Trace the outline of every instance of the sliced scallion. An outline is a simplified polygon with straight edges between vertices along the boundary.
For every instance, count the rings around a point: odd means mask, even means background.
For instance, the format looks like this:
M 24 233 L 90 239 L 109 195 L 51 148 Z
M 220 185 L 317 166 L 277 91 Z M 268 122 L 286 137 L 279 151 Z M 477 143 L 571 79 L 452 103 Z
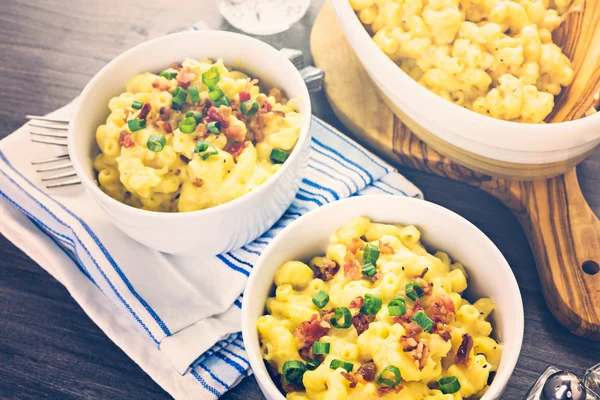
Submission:
M 429 332 L 433 327 L 434 323 L 424 312 L 420 310 L 413 316 L 412 321 L 416 322 L 419 325 L 423 328 L 425 332 Z
M 348 362 L 343 361 L 338 359 L 335 359 L 331 361 L 330 365 L 330 369 L 335 370 L 339 369 L 337 368 L 342 368 L 348 372 L 348 373 L 352 372 L 353 368 L 353 364 Z
M 330 343 L 324 342 L 314 342 L 312 348 L 313 354 L 318 355 L 322 355 L 329 354 L 330 350 Z
M 352 316 L 349 309 L 346 307 L 340 307 L 336 309 L 334 316 L 333 316 L 330 321 L 335 328 L 346 329 L 352 326 Z M 340 319 L 342 319 L 342 323 L 339 322 Z
M 285 362 L 282 368 L 282 371 L 286 381 L 295 386 L 299 386 L 302 382 L 302 378 L 306 370 L 306 366 L 302 362 L 295 360 L 290 360 Z
M 147 148 L 152 151 L 155 152 L 159 152 L 163 150 L 163 149 L 166 145 L 166 139 L 164 135 L 152 134 L 149 138 L 147 142 Z
M 275 148 L 271 151 L 270 158 L 274 163 L 282 164 L 286 161 L 289 156 L 286 152 L 280 149 Z
M 438 380 L 439 387 L 443 394 L 453 394 L 457 392 L 461 389 L 461 385 L 456 376 L 448 376 L 442 378 Z
M 318 308 L 322 308 L 326 306 L 329 301 L 329 296 L 325 291 L 321 290 L 312 298 L 312 301 Z
M 376 383 L 394 388 L 396 388 L 400 384 L 401 378 L 401 372 L 397 367 L 393 366 L 388 366 L 381 371 L 378 375 L 376 379 Z M 390 379 L 388 375 L 393 374 L 394 379 Z
M 361 313 L 366 314 L 376 315 L 382 307 L 382 301 L 380 297 L 373 295 L 367 292 L 364 297 L 364 302 L 360 310 Z
M 127 121 L 128 123 L 128 127 L 131 132 L 134 132 L 143 129 L 146 125 L 146 121 L 142 119 L 135 118 Z

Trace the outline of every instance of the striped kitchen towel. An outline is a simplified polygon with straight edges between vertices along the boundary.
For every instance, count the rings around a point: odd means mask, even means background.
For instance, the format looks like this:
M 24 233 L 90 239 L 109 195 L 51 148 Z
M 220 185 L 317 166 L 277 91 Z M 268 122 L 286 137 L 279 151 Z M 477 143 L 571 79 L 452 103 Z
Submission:
M 216 257 L 204 258 L 166 255 L 145 247 L 126 236 L 112 225 L 102 210 L 80 185 L 49 190 L 45 188 L 30 162 L 64 153 L 64 149 L 30 142 L 28 125 L 24 126 L 0 142 L 0 232 L 63 284 L 90 317 L 116 344 L 173 397 L 179 399 L 211 399 L 219 397 L 251 373 L 240 334 L 240 301 L 248 275 L 263 249 L 280 230 L 300 216 L 324 204 L 354 195 L 366 195 L 371 193 L 422 197 L 421 192 L 386 163 L 318 118 L 313 117 L 310 160 L 300 190 L 291 206 L 281 219 L 261 237 L 245 247 Z M 71 104 L 49 115 L 67 120 L 75 106 Z

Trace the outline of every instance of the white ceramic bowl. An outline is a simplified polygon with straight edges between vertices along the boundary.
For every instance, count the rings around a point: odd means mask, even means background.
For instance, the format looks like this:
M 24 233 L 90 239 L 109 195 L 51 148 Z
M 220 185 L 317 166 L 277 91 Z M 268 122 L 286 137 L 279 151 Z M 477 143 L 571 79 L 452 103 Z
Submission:
M 440 206 L 421 200 L 401 196 L 373 195 L 346 199 L 318 208 L 295 221 L 282 231 L 263 252 L 251 273 L 244 296 L 242 311 L 242 325 L 243 337 L 250 363 L 261 389 L 268 400 L 284 400 L 283 396 L 272 381 L 261 355 L 256 321 L 264 312 L 267 297 L 272 293 L 274 272 L 284 263 L 291 260 L 308 260 L 316 254 L 324 254 L 331 234 L 353 218 L 364 215 L 377 222 L 414 224 L 421 230 L 423 242 L 429 250 L 446 251 L 452 259 L 462 261 L 468 273 L 468 283 L 467 298 L 492 297 L 497 309 L 492 313 L 494 336 L 503 346 L 502 358 L 495 379 L 482 400 L 499 399 L 515 367 L 522 345 L 524 322 L 522 299 L 514 276 L 507 262 L 495 245 L 476 227 L 460 216 Z
M 311 103 L 306 85 L 295 67 L 274 48 L 258 40 L 238 34 L 218 31 L 191 31 L 164 36 L 136 46 L 117 57 L 96 74 L 82 92 L 77 109 L 69 127 L 68 148 L 75 169 L 86 189 L 102 207 L 116 226 L 134 239 L 154 249 L 164 252 L 178 254 L 191 253 L 206 255 L 215 255 L 243 246 L 263 233 L 278 220 L 291 203 L 299 187 L 308 159 L 310 140 Z M 109 113 L 108 103 L 111 98 L 125 91 L 126 82 L 137 73 L 148 71 L 159 71 L 175 61 L 182 61 L 187 57 L 199 59 L 205 57 L 215 60 L 221 58 L 226 64 L 260 79 L 262 85 L 279 87 L 289 98 L 297 98 L 303 121 L 299 139 L 293 152 L 281 168 L 263 184 L 251 192 L 228 203 L 204 210 L 182 213 L 162 213 L 143 210 L 128 206 L 113 199 L 100 190 L 95 180 L 93 160 L 99 151 L 95 137 L 96 128 L 104 123 Z
M 600 143 L 600 112 L 580 120 L 549 124 L 528 124 L 504 121 L 491 118 L 460 107 L 436 95 L 413 80 L 379 49 L 361 23 L 347 0 L 333 0 L 333 6 L 346 37 L 361 63 L 385 99 L 419 126 L 446 142 L 479 156 L 502 162 L 534 165 L 563 162 L 586 154 Z M 405 118 L 400 117 L 406 123 Z

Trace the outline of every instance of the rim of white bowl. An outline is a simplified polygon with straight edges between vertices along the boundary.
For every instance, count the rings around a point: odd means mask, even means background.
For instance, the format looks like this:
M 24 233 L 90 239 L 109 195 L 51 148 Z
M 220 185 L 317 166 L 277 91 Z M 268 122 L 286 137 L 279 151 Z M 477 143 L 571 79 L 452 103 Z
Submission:
M 259 343 L 250 342 L 250 329 L 256 329 L 256 321 L 250 321 L 249 310 L 254 282 L 262 278 L 260 271 L 266 260 L 283 239 L 287 231 L 291 231 L 298 225 L 302 224 L 309 216 L 313 217 L 317 214 L 326 214 L 328 210 L 350 202 L 360 202 L 370 200 L 375 203 L 382 198 L 388 199 L 392 198 L 400 203 L 414 203 L 421 207 L 427 208 L 444 214 L 458 224 L 463 224 L 470 227 L 489 244 L 491 249 L 501 261 L 507 279 L 503 284 L 518 305 L 514 316 L 512 329 L 516 332 L 516 340 L 515 347 L 507 354 L 503 353 L 500 363 L 505 363 L 502 373 L 497 373 L 491 385 L 481 400 L 499 399 L 513 373 L 522 349 L 522 345 L 524 334 L 524 312 L 522 298 L 516 278 L 504 256 L 490 238 L 471 222 L 458 214 L 444 207 L 428 201 L 405 196 L 377 195 L 369 195 L 367 196 L 351 197 L 330 203 L 308 212 L 285 227 L 266 247 L 262 252 L 248 279 L 242 302 L 242 332 L 244 344 L 247 350 L 249 362 L 259 384 L 269 395 L 280 400 L 286 400 L 276 386 L 265 365 L 261 355 Z M 273 281 L 273 275 L 269 279 Z
M 477 143 L 520 152 L 538 152 L 561 151 L 572 149 L 600 139 L 600 112 L 575 120 L 544 124 L 532 124 L 501 120 L 479 114 L 475 112 L 464 108 L 444 99 L 425 88 L 409 76 L 390 59 L 374 42 L 362 24 L 347 0 L 333 0 L 333 7 L 341 24 L 348 41 L 363 65 L 368 70 L 367 64 L 363 64 L 363 58 L 369 60 L 369 65 L 379 65 L 383 70 L 380 75 L 390 80 L 387 86 L 405 87 L 409 93 L 415 92 L 424 97 L 423 102 L 427 103 L 427 110 L 442 110 L 445 116 L 454 114 L 453 121 L 469 120 L 469 124 L 480 127 L 479 133 L 475 132 L 471 134 L 465 130 L 453 130 L 452 133 Z M 595 126 L 596 132 L 588 137 L 576 136 L 578 131 L 591 132 Z M 431 118 L 431 123 L 440 125 L 436 118 Z M 352 24 L 351 29 L 345 29 L 345 22 Z M 412 111 L 423 115 L 419 109 L 411 109 Z M 503 132 L 490 132 L 491 127 L 496 131 Z M 523 148 L 534 145 L 533 149 Z M 480 134 L 484 130 L 486 134 Z M 360 48 L 360 52 L 355 49 Z
M 93 94 L 93 89 L 105 79 L 111 79 L 105 74 L 112 68 L 132 53 L 141 51 L 158 43 L 175 41 L 182 36 L 199 36 L 198 44 L 205 40 L 237 40 L 243 42 L 248 46 L 261 47 L 266 51 L 271 53 L 290 71 L 288 79 L 296 79 L 300 84 L 301 92 L 298 96 L 305 106 L 306 112 L 302 114 L 302 123 L 298 140 L 291 154 L 284 164 L 271 176 L 263 183 L 251 191 L 226 203 L 205 209 L 185 212 L 165 212 L 145 210 L 122 203 L 104 193 L 84 171 L 78 157 L 85 157 L 76 153 L 74 144 L 76 127 L 84 114 L 80 108 L 81 100 L 77 105 L 76 111 L 73 118 L 69 124 L 68 137 L 68 150 L 75 170 L 84 185 L 96 195 L 103 198 L 121 211 L 136 214 L 140 216 L 151 216 L 157 218 L 186 218 L 200 213 L 205 214 L 225 211 L 253 198 L 259 195 L 273 186 L 288 167 L 299 157 L 300 151 L 310 139 L 310 128 L 312 117 L 311 99 L 307 87 L 299 72 L 288 59 L 273 47 L 257 39 L 244 35 L 231 32 L 211 30 L 194 30 L 165 35 L 139 44 L 125 51 L 105 65 L 90 81 L 85 87 L 80 96 L 83 99 Z

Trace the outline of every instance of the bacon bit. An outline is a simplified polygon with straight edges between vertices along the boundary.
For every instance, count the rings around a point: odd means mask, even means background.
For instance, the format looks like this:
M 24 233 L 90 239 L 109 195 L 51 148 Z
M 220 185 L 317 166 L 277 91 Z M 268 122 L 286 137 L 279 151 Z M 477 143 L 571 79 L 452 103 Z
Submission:
M 469 361 L 470 355 L 471 350 L 473 347 L 474 342 L 472 337 L 468 334 L 462 334 L 462 341 L 457 351 L 454 361 L 455 364 L 460 364 L 467 365 Z
M 277 110 L 272 110 L 273 114 L 274 114 L 282 118 L 285 118 L 286 116 L 286 115 L 283 111 Z
M 400 339 L 400 343 L 403 348 L 403 351 L 406 352 L 412 351 L 416 349 L 418 345 L 418 343 L 414 337 L 404 336 L 403 335 Z
M 383 276 L 383 274 L 379 271 L 372 277 L 370 278 L 374 281 L 376 281 L 382 278 Z
M 137 117 L 137 118 L 145 120 L 151 110 L 151 104 L 149 103 L 145 103 L 143 107 Z
M 419 278 L 423 279 L 424 277 L 427 273 L 429 269 L 427 266 L 421 273 L 418 277 Z
M 287 393 L 301 391 L 305 390 L 304 389 L 304 387 L 297 386 L 293 385 L 288 382 L 287 383 L 283 385 L 283 390 Z
M 417 278 L 415 281 L 423 290 L 425 296 L 431 295 L 432 293 L 433 287 L 433 283 L 431 282 L 425 281 L 425 280 L 421 278 Z
M 380 239 L 379 241 L 379 245 L 380 253 L 383 254 L 392 254 L 394 253 L 394 249 L 393 248 L 389 242 L 382 242 Z
M 294 331 L 294 336 L 302 343 L 306 346 L 310 346 L 328 333 L 328 329 L 322 327 L 317 319 L 317 314 L 313 314 L 310 321 L 305 321 L 300 324 Z
M 165 107 L 161 107 L 159 111 L 159 113 L 160 119 L 164 121 L 168 121 L 170 117 L 171 113 L 171 108 Z
M 364 250 L 365 246 L 364 242 L 358 238 L 353 238 L 350 243 L 346 247 L 347 251 L 355 255 L 358 250 Z
M 395 388 L 393 388 L 389 386 L 383 386 L 378 389 L 378 395 L 379 397 L 383 397 L 388 394 L 390 393 L 394 393 L 398 394 L 404 387 L 403 385 L 399 385 Z
M 310 346 L 305 346 L 299 349 L 298 352 L 300 356 L 304 361 L 308 361 L 310 359 L 318 359 L 321 363 L 324 359 L 324 355 L 316 355 L 314 354 L 312 349 L 312 345 Z
M 361 296 L 359 296 L 352 300 L 349 306 L 349 308 L 352 308 L 359 309 L 363 306 L 364 302 L 364 298 Z
M 437 322 L 434 327 L 432 333 L 436 333 L 442 337 L 445 341 L 449 341 L 451 338 L 451 327 L 445 324 L 438 322 Z
M 405 314 L 400 317 L 401 318 L 405 321 L 411 321 L 414 316 L 418 311 L 422 311 L 424 309 L 421 305 L 419 300 L 416 300 L 411 310 L 408 310 Z
M 246 138 L 246 133 L 243 126 L 239 125 L 232 125 L 224 130 L 223 132 L 227 138 L 231 139 L 237 142 L 243 142 Z
M 359 313 L 352 317 L 352 323 L 356 330 L 358 335 L 359 336 L 366 331 L 369 327 L 369 322 L 367 318 L 364 314 L 360 313 Z
M 215 121 L 220 123 L 219 124 L 223 127 L 221 128 L 228 128 L 230 124 L 229 119 L 225 118 L 223 114 L 213 106 L 209 108 L 208 113 L 208 118 L 209 122 Z
M 162 121 L 157 121 L 156 123 L 158 127 L 162 129 L 165 133 L 169 134 L 173 132 L 172 126 L 171 126 L 170 122 Z
M 421 371 L 425 367 L 430 351 L 427 345 L 425 345 L 423 341 L 420 341 L 417 346 L 418 347 L 411 352 L 411 357 L 415 360 L 416 364 Z
M 335 261 L 325 258 L 323 260 L 323 266 L 320 267 L 316 265 L 313 266 L 313 270 L 315 278 L 320 279 L 324 281 L 327 281 L 333 278 L 335 274 L 339 271 L 339 265 Z
M 176 77 L 176 79 L 178 83 L 178 85 L 185 89 L 187 89 L 192 80 L 196 77 L 196 73 L 192 72 L 188 67 L 183 67 L 185 68 L 180 69 Z
M 164 78 L 160 77 L 159 77 L 153 81 L 152 86 L 152 87 L 160 90 L 161 91 L 167 91 L 170 89 L 170 85 L 169 81 Z
M 393 316 L 394 323 L 398 323 L 402 325 L 405 329 L 407 338 L 408 337 L 414 337 L 418 335 L 423 332 L 423 328 L 415 322 L 413 321 L 406 321 L 402 319 L 402 317 L 395 316 L 394 318 Z
M 448 296 L 444 295 L 439 295 L 431 298 L 425 312 L 432 320 L 436 322 L 440 322 L 444 324 L 449 324 L 452 320 L 455 314 L 455 310 L 454 303 Z
M 244 102 L 250 100 L 251 98 L 249 91 L 245 90 L 243 90 L 239 92 L 239 100 L 240 102 Z
M 273 111 L 272 110 L 272 106 L 270 102 L 266 101 L 265 102 L 263 106 L 267 112 Z
M 364 364 L 359 367 L 356 373 L 357 375 L 361 375 L 364 380 L 368 382 L 372 381 L 375 379 L 376 373 L 376 367 L 374 363 L 373 362 L 369 362 L 369 363 Z
M 357 260 L 350 260 L 352 261 L 347 261 L 344 265 L 344 276 L 349 280 L 360 280 L 362 277 L 362 271 L 360 265 L 359 265 Z
M 282 96 L 280 89 L 274 87 L 269 90 L 268 95 L 274 97 L 274 98 L 277 103 L 281 102 Z
M 336 310 L 334 307 L 332 310 L 327 311 L 323 311 L 323 315 L 321 321 L 324 322 L 330 323 L 331 317 L 332 319 L 335 314 Z
M 362 376 L 356 373 L 351 372 L 349 373 L 345 371 L 340 373 L 344 378 L 350 382 L 349 388 L 355 388 L 358 383 L 364 384 L 363 385 L 367 383 Z
M 248 145 L 249 142 L 245 141 L 247 142 L 241 142 L 234 145 L 227 149 L 225 150 L 228 152 L 234 157 L 237 158 Z
M 202 179 L 198 178 L 197 177 L 193 183 L 194 186 L 201 187 L 203 184 L 204 183 Z
M 181 161 L 187 164 L 192 161 L 191 160 L 191 159 L 182 154 L 180 154 L 179 157 Z
M 172 62 L 169 67 L 173 69 L 180 70 L 182 68 L 182 64 L 178 62 Z
M 125 131 L 121 131 L 119 137 L 119 141 L 120 145 L 126 148 L 131 148 L 135 146 L 135 143 L 131 135 Z

